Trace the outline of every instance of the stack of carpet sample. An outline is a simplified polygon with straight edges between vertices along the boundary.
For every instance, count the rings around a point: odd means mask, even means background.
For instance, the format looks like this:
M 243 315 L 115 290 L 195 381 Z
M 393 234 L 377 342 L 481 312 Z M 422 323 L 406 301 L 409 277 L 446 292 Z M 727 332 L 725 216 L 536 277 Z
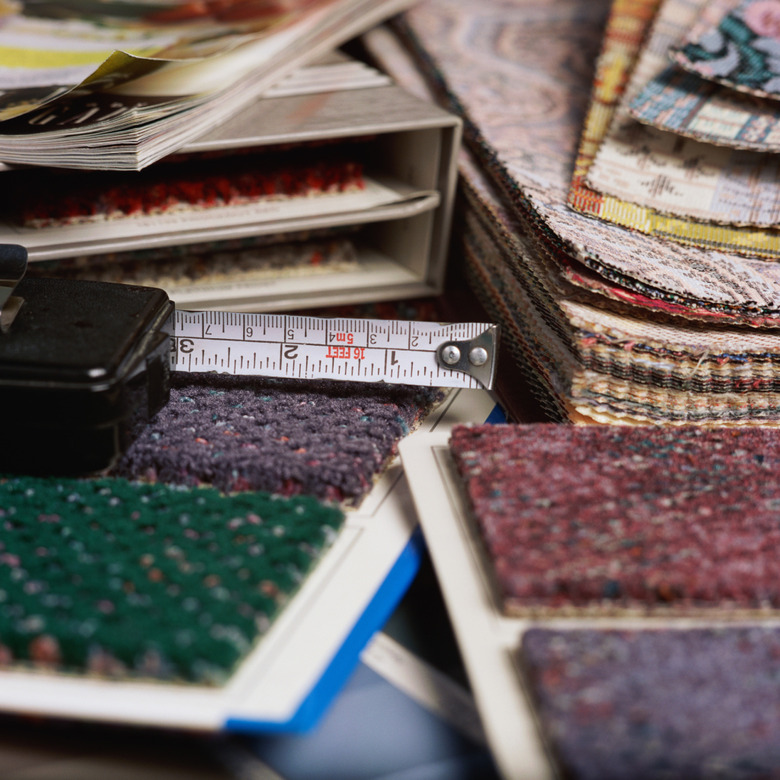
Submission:
M 525 687 L 539 733 L 563 778 L 764 778 L 778 773 L 778 643 L 776 429 L 780 416 L 776 366 L 780 353 L 780 237 L 776 225 L 779 82 L 774 75 L 780 42 L 771 35 L 779 3 L 750 0 L 706 3 L 693 0 L 427 0 L 406 13 L 387 35 L 368 36 L 369 49 L 403 85 L 428 90 L 464 118 L 465 146 L 460 158 L 461 212 L 454 233 L 455 256 L 461 255 L 471 289 L 502 328 L 519 366 L 529 375 L 553 420 L 611 425 L 524 424 L 456 429 L 449 443 L 492 597 L 506 620 L 521 622 L 515 656 L 518 686 Z
M 173 374 L 170 401 L 150 422 L 140 424 L 130 447 L 110 471 L 95 477 L 0 475 L 0 667 L 97 676 L 110 679 L 150 679 L 209 685 L 222 685 L 272 625 L 341 531 L 347 509 L 360 504 L 392 457 L 398 443 L 440 398 L 437 389 L 264 379 L 213 374 Z
M 775 129 L 780 102 L 771 93 L 772 41 L 752 31 L 752 49 L 746 53 L 749 23 L 760 27 L 759 2 L 706 3 L 701 0 L 600 0 L 584 3 L 573 0 L 427 0 L 411 9 L 394 27 L 394 36 L 369 38 L 371 50 L 403 85 L 419 89 L 419 72 L 439 99 L 465 119 L 465 148 L 460 158 L 462 213 L 456 223 L 454 251 L 464 259 L 468 282 L 490 315 L 503 325 L 504 337 L 553 419 L 581 422 L 744 425 L 776 425 L 780 419 L 776 366 L 780 357 L 780 234 L 775 226 L 778 192 Z M 740 59 L 755 64 L 763 44 L 763 98 L 723 83 L 727 65 Z
M 449 447 L 481 548 L 497 606 L 515 630 L 518 686 L 522 680 L 553 761 L 565 778 L 775 778 L 780 766 L 780 662 L 778 526 L 780 443 L 775 429 L 758 427 L 582 426 L 543 424 L 456 426 Z

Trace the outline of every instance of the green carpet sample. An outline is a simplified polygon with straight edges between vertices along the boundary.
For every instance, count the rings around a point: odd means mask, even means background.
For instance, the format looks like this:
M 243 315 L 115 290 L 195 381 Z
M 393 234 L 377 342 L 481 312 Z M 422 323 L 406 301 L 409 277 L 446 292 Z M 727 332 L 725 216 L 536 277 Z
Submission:
M 185 488 L 129 482 L 122 479 L 77 480 L 12 477 L 0 479 L 0 663 L 117 678 L 135 677 L 221 685 L 255 644 L 337 534 L 344 518 L 341 510 L 306 496 L 283 498 L 263 493 L 245 493 L 227 496 L 211 488 Z

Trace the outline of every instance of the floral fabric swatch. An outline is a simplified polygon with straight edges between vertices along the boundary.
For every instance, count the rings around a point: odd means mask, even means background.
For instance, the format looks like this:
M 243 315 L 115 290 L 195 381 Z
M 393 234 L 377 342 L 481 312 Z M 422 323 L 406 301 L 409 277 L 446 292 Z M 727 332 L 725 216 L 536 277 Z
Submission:
M 735 89 L 774 99 L 780 99 L 780 0 L 744 0 L 725 13 L 717 25 L 698 28 L 680 44 L 673 56 L 677 63 L 705 78 L 719 82 Z

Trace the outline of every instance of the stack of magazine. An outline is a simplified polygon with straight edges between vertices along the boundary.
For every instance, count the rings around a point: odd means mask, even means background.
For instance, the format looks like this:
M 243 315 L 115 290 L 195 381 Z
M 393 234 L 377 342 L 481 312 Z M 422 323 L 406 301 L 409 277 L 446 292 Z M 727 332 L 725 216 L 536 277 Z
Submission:
M 138 170 L 167 155 L 236 112 L 294 69 L 408 6 L 411 0 L 217 0 L 194 4 L 179 0 L 120 0 L 112 2 L 24 0 L 20 12 L 3 15 L 0 36 L 0 159 L 8 162 L 93 169 Z
M 460 120 L 403 92 L 378 71 L 333 51 L 334 47 L 409 5 L 409 0 L 288 0 L 282 4 L 244 0 L 195 5 L 181 2 L 33 2 L 4 18 L 0 33 L 0 180 L 4 181 L 0 242 L 22 244 L 28 248 L 31 272 L 147 284 L 165 288 L 178 304 L 192 308 L 275 309 L 425 295 L 440 291 L 455 178 L 454 156 L 460 140 Z

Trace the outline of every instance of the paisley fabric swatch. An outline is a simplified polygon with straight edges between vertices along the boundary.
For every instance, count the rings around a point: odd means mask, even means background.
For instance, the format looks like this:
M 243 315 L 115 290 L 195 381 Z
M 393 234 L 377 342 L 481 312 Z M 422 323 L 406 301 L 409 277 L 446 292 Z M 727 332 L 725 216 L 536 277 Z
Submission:
M 701 23 L 682 41 L 673 54 L 675 61 L 683 67 L 703 77 L 758 96 L 780 99 L 780 65 L 777 60 L 780 49 L 780 4 L 775 0 L 745 0 L 725 2 L 720 1 L 717 24 Z
M 776 776 L 780 770 L 780 744 L 775 737 L 780 729 L 780 631 L 774 626 L 654 630 L 532 629 L 523 636 L 521 659 L 543 729 L 565 777 L 581 780 L 620 780 L 627 778 L 672 778 L 717 777 L 745 780 Z
M 595 614 L 724 615 L 770 612 L 780 609 L 780 564 L 775 553 L 780 533 L 776 520 L 780 489 L 774 476 L 780 466 L 780 431 L 760 428 L 715 429 L 665 426 L 570 426 L 555 424 L 461 426 L 454 431 L 449 445 L 465 492 L 468 507 L 480 532 L 499 598 L 506 615 Z

